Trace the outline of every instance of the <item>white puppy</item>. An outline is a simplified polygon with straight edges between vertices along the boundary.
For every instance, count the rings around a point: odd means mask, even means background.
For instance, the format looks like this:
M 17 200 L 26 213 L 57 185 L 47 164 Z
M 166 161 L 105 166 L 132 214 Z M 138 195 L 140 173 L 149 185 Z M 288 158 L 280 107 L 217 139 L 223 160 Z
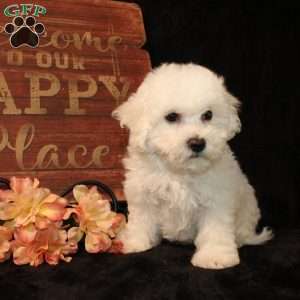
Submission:
M 191 64 L 184 65 L 168 64 L 160 67 L 149 73 L 135 94 L 113 112 L 113 116 L 130 130 L 128 157 L 123 160 L 127 171 L 124 187 L 129 210 L 129 219 L 125 230 L 120 233 L 119 238 L 124 242 L 124 253 L 145 251 L 157 245 L 163 237 L 171 241 L 194 242 L 196 250 L 191 262 L 195 266 L 218 269 L 234 266 L 239 263 L 238 247 L 247 244 L 260 244 L 272 238 L 272 231 L 266 228 L 258 235 L 255 230 L 260 214 L 254 191 L 239 166 L 227 143 L 241 128 L 240 121 L 237 112 L 240 102 L 226 90 L 223 79 L 204 67 Z

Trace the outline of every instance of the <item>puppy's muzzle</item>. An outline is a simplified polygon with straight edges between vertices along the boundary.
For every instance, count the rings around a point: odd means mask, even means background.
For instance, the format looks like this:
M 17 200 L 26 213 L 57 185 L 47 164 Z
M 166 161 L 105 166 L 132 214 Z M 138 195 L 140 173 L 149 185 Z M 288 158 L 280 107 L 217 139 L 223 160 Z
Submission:
M 201 138 L 203 139 L 196 138 L 192 138 L 187 141 L 188 148 L 189 147 L 194 153 L 198 154 L 204 150 L 206 145 L 206 143 L 205 139 Z

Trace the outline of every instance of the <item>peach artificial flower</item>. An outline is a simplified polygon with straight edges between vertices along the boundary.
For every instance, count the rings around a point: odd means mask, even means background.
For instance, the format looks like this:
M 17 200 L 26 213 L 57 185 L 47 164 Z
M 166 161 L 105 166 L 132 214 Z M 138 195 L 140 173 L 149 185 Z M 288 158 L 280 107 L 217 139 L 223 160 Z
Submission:
M 125 218 L 122 214 L 118 214 L 112 211 L 108 200 L 102 198 L 101 194 L 98 191 L 96 186 L 89 189 L 83 185 L 74 186 L 73 193 L 74 197 L 78 204 L 72 205 L 74 208 L 69 208 L 64 218 L 67 219 L 74 212 L 76 221 L 79 223 L 79 227 L 74 227 L 70 229 L 76 241 L 78 241 L 83 237 L 84 233 L 86 234 L 85 243 L 85 250 L 90 253 L 107 252 L 121 252 L 122 245 L 120 241 L 112 240 L 125 225 Z
M 21 178 L 11 177 L 10 184 L 11 190 L 0 190 L 0 220 L 13 220 L 15 226 L 25 226 L 34 222 L 39 229 L 46 228 L 49 224 L 51 222 L 61 221 L 66 211 L 67 200 L 51 193 L 49 189 L 39 187 L 39 181 L 35 178 L 33 181 L 29 178 Z
M 13 235 L 11 229 L 5 226 L 0 226 L 0 262 L 4 262 L 6 260 L 10 257 L 11 247 L 11 240 Z
M 67 231 L 60 228 L 61 224 L 55 223 L 51 223 L 46 229 L 38 229 L 32 224 L 20 227 L 15 230 L 14 235 L 15 240 L 11 242 L 14 264 L 20 265 L 29 264 L 36 267 L 44 262 L 44 259 L 49 265 L 54 265 L 58 264 L 59 260 L 63 260 L 67 262 L 71 261 L 72 257 L 65 257 L 65 255 L 77 252 L 77 243 Z

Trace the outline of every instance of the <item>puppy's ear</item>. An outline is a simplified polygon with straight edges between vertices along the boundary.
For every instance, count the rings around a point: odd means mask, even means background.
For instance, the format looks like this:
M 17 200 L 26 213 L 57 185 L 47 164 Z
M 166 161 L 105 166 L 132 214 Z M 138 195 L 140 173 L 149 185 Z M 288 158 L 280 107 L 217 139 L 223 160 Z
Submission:
M 125 126 L 130 130 L 130 141 L 129 141 L 132 146 L 136 146 L 140 148 L 140 149 L 144 149 L 145 145 L 145 142 L 147 134 L 147 128 L 150 126 L 147 126 L 145 102 L 145 97 L 140 88 L 138 91 L 130 96 L 129 99 L 112 112 L 112 117 L 120 121 L 121 128 Z
M 120 121 L 120 126 L 123 128 L 125 125 L 128 129 L 132 130 L 136 125 L 137 127 L 137 123 L 143 112 L 143 104 L 142 102 L 137 95 L 138 94 L 132 94 L 127 101 L 122 104 L 112 112 L 112 117 Z
M 228 132 L 228 140 L 232 139 L 235 135 L 241 131 L 241 123 L 238 115 L 241 105 L 240 101 L 226 90 L 225 91 L 225 96 L 228 106 L 229 113 Z

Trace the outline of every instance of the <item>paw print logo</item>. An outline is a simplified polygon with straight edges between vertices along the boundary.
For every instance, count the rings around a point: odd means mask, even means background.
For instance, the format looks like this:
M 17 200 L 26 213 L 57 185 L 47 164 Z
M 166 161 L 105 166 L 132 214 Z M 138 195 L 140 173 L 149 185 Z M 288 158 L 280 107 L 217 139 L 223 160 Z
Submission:
M 23 45 L 26 45 L 32 48 L 38 47 L 39 43 L 39 37 L 45 30 L 45 26 L 41 23 L 37 23 L 33 16 L 28 16 L 25 18 L 18 16 L 13 19 L 12 23 L 6 24 L 4 29 L 6 33 L 10 35 L 10 42 L 12 47 L 17 48 Z

